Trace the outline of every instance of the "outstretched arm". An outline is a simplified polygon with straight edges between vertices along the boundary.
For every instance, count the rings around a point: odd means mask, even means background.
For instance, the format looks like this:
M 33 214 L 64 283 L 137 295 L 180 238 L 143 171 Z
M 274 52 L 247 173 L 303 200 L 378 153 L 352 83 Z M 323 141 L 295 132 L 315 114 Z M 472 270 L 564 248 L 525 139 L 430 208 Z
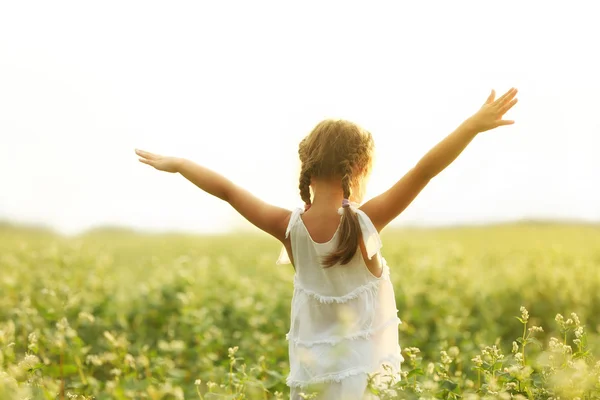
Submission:
M 505 125 L 514 124 L 512 120 L 502 120 L 502 116 L 517 103 L 516 95 L 517 91 L 514 87 L 494 102 L 495 92 L 493 91 L 479 111 L 465 121 L 453 132 L 431 149 L 415 166 L 387 191 L 364 204 L 361 208 L 371 219 L 376 228 L 380 231 L 403 211 L 416 197 L 429 182 L 433 178 L 441 172 L 457 158 L 478 133 Z
M 202 190 L 227 202 L 252 224 L 283 242 L 285 238 L 285 231 L 291 211 L 271 205 L 261 200 L 246 190 L 238 186 L 223 176 L 211 170 L 186 159 L 171 157 L 167 157 L 136 149 L 136 154 L 140 157 L 139 161 L 162 171 L 174 173 L 179 173 Z

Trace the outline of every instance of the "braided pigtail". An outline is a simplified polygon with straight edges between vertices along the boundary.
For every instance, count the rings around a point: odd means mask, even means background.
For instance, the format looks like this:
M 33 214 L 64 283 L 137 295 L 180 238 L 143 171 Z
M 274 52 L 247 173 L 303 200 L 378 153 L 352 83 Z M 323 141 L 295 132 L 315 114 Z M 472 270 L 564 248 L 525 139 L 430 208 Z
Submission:
M 310 169 L 307 165 L 307 163 L 303 163 L 302 168 L 300 175 L 299 184 L 300 195 L 305 204 L 305 208 L 308 209 L 311 204 L 310 186 L 311 180 Z
M 361 234 L 359 221 L 357 214 L 350 208 L 348 202 L 344 201 L 343 212 L 341 219 L 339 239 L 337 249 L 332 252 L 324 258 L 323 263 L 324 267 L 330 267 L 338 263 L 344 265 L 350 262 L 353 258 L 358 248 Z M 341 181 L 343 190 L 344 200 L 349 200 L 352 193 L 352 179 L 353 169 L 350 162 L 346 159 L 342 169 L 344 174 Z

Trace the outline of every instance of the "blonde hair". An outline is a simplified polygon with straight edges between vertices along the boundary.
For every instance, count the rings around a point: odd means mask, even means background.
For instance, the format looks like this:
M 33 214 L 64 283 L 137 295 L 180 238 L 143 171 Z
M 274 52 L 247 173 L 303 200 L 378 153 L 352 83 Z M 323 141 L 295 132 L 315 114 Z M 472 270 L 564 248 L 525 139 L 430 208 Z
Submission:
M 299 183 L 300 196 L 307 206 L 311 206 L 310 184 L 312 178 L 329 179 L 340 179 L 345 200 L 351 198 L 353 190 L 363 190 L 363 182 L 365 177 L 369 175 L 372 167 L 374 144 L 371 134 L 353 123 L 345 120 L 333 120 L 329 119 L 321 122 L 300 142 L 298 154 L 301 162 L 301 169 Z M 338 263 L 344 265 L 351 261 L 357 251 L 361 234 L 358 218 L 356 214 L 350 207 L 346 207 L 341 218 L 339 241 L 336 249 L 324 258 L 323 263 L 324 267 L 330 267 Z

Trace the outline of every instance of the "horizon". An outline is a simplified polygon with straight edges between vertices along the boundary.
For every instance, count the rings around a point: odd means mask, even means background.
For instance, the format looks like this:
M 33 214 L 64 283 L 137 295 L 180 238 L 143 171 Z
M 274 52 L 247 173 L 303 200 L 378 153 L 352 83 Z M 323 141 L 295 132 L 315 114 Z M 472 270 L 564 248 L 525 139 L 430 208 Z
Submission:
M 66 238 L 75 238 L 89 234 L 108 232 L 127 233 L 125 234 L 158 236 L 163 235 L 178 235 L 206 237 L 236 235 L 240 234 L 261 235 L 265 233 L 261 230 L 249 224 L 247 226 L 232 230 L 212 232 L 176 229 L 147 229 L 124 225 L 101 225 L 93 226 L 79 232 L 71 233 L 62 232 L 49 225 L 45 225 L 38 223 L 15 222 L 8 219 L 0 219 L 0 231 L 5 228 L 10 229 L 40 231 Z M 489 229 L 514 226 L 531 227 L 537 226 L 560 227 L 589 227 L 600 228 L 600 221 L 596 221 L 572 219 L 529 219 L 522 219 L 487 222 L 465 222 L 454 224 L 425 225 L 395 224 L 385 228 L 385 232 L 393 232 L 417 230 L 428 231 L 462 229 Z
M 600 123 L 596 116 L 600 103 L 600 60 L 590 51 L 600 33 L 600 27 L 586 10 L 545 5 L 542 13 L 534 4 L 507 1 L 501 7 L 475 1 L 437 5 L 435 13 L 425 4 L 356 5 L 336 2 L 301 8 L 279 3 L 240 4 L 233 14 L 224 4 L 159 4 L 106 2 L 100 6 L 90 3 L 40 3 L 33 9 L 18 1 L 0 6 L 0 110 L 0 136 L 0 219 L 47 225 L 64 234 L 77 234 L 99 226 L 123 225 L 142 230 L 218 233 L 249 229 L 249 224 L 227 204 L 204 193 L 180 177 L 158 172 L 138 162 L 133 148 L 190 159 L 216 171 L 270 203 L 290 209 L 302 204 L 297 191 L 298 143 L 322 118 L 347 118 L 372 132 L 375 142 L 375 163 L 364 201 L 388 189 L 428 151 L 480 107 L 492 88 L 500 95 L 512 86 L 519 88 L 519 103 L 504 117 L 517 123 L 478 135 L 454 163 L 433 180 L 391 226 L 441 226 L 534 219 L 600 221 L 600 157 Z

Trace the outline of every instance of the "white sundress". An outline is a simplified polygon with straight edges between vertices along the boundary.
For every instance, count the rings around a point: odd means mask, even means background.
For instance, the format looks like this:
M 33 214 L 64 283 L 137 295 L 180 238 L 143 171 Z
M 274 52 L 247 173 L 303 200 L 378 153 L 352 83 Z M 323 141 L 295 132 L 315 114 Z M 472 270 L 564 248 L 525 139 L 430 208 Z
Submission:
M 349 264 L 323 268 L 319 259 L 334 250 L 338 242 L 339 225 L 332 239 L 325 243 L 317 243 L 312 240 L 301 218 L 304 210 L 299 208 L 292 212 L 286 234 L 290 238 L 295 267 L 294 288 L 291 310 L 290 329 L 286 337 L 289 343 L 290 372 L 286 380 L 292 400 L 300 399 L 299 393 L 320 392 L 318 399 L 335 400 L 346 400 L 372 398 L 366 391 L 368 373 L 381 373 L 376 382 L 389 381 L 389 371 L 384 370 L 383 365 L 391 366 L 394 382 L 400 379 L 399 371 L 403 359 L 398 339 L 398 324 L 402 323 L 398 317 L 393 287 L 390 280 L 390 270 L 380 251 L 382 244 L 378 233 L 367 215 L 352 204 L 352 210 L 357 213 L 368 258 L 379 257 L 383 270 L 381 277 L 374 276 L 368 269 L 359 248 Z M 289 264 L 290 260 L 284 247 L 276 264 Z

